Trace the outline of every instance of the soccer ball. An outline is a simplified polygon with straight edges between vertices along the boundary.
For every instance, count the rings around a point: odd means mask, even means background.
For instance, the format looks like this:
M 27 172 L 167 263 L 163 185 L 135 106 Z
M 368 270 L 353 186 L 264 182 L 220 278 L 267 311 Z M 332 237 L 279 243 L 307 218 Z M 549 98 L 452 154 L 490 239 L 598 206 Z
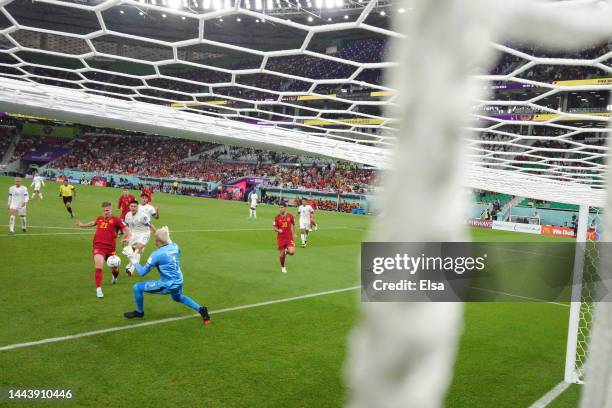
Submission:
M 108 267 L 112 268 L 116 268 L 120 266 L 121 262 L 121 260 L 118 256 L 114 255 L 113 255 L 109 257 L 108 256 L 107 263 Z

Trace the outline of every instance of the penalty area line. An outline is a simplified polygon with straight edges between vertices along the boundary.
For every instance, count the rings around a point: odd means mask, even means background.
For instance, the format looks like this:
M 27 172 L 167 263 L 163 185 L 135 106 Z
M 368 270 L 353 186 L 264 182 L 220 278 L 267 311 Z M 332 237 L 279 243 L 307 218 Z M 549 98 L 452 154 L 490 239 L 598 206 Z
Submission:
M 14 344 L 7 345 L 0 347 L 0 351 L 5 351 L 35 346 L 44 344 L 61 342 L 86 337 L 144 327 L 182 320 L 201 316 L 198 314 L 187 315 L 144 322 L 130 325 L 118 326 L 70 335 Z M 267 301 L 215 310 L 210 312 L 213 318 L 216 315 L 229 312 L 243 310 L 276 304 L 317 297 L 355 290 L 361 288 L 361 286 L 354 286 L 345 288 L 326 291 Z
M 566 390 L 572 384 L 562 381 L 558 384 L 530 406 L 529 408 L 545 408 L 554 400 Z

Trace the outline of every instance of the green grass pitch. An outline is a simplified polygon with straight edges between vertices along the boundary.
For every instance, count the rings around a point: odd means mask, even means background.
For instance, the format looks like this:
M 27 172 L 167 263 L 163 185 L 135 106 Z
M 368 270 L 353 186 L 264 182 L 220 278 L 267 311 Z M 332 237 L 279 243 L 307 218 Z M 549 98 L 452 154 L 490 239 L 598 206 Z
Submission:
M 320 229 L 312 234 L 308 249 L 298 248 L 295 257 L 288 257 L 288 274 L 280 274 L 272 222 L 278 208 L 260 205 L 257 221 L 248 221 L 248 204 L 157 193 L 153 201 L 161 207 L 157 226 L 169 225 L 173 240 L 182 247 L 182 267 L 185 277 L 184 292 L 212 310 L 213 325 L 205 328 L 199 319 L 192 318 L 0 352 L 0 388 L 71 388 L 76 396 L 67 406 L 158 407 L 339 407 L 347 400 L 342 371 L 346 352 L 347 335 L 359 317 L 358 290 L 353 290 L 215 314 L 215 310 L 358 286 L 359 243 L 365 239 L 369 217 L 323 212 L 316 214 Z M 131 286 L 141 278 L 121 275 L 118 285 L 110 286 L 110 271 L 104 270 L 104 299 L 95 298 L 91 252 L 92 229 L 75 229 L 57 194 L 57 183 L 46 183 L 43 202 L 36 198 L 28 205 L 29 232 L 8 237 L 8 216 L 0 220 L 0 245 L 4 259 L 0 272 L 3 288 L 0 295 L 1 315 L 0 347 L 20 343 L 140 323 L 123 319 L 122 312 L 134 309 Z M 549 303 L 498 303 L 468 304 L 455 374 L 446 402 L 447 407 L 527 407 L 562 380 L 569 308 Z M 73 206 L 78 219 L 88 222 L 100 213 L 100 203 L 106 199 L 115 204 L 120 193 L 117 189 L 77 186 L 78 194 Z M 145 296 L 145 321 L 191 315 L 192 311 L 164 296 Z M 474 239 L 492 241 L 539 239 L 521 234 L 473 230 Z M 551 407 L 575 407 L 580 387 L 572 387 Z M 0 189 L 6 192 L 13 180 L 0 177 Z M 150 242 L 144 256 L 153 250 Z

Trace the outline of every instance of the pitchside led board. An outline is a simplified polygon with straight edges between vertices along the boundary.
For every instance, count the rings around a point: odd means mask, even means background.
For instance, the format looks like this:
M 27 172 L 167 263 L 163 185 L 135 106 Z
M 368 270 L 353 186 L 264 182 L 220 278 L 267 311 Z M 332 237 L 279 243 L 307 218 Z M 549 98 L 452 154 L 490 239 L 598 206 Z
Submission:
M 403 243 L 368 242 L 362 244 L 361 260 L 362 302 L 433 302 L 530 301 L 563 302 L 572 301 L 574 260 L 577 246 L 575 242 L 561 243 L 485 243 L 450 242 Z M 582 269 L 577 284 L 595 294 L 594 301 L 609 298 L 594 266 L 587 262 Z M 588 242 L 577 245 L 596 246 L 607 245 L 600 242 Z M 573 292 L 579 302 L 580 290 Z

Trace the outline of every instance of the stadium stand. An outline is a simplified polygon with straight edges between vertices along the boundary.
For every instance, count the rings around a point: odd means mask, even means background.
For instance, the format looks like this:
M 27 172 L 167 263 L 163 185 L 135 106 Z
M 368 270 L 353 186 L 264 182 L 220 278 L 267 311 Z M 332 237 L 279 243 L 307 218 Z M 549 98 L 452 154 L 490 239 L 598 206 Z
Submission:
M 113 134 L 95 131 L 85 133 L 75 141 L 71 152 L 52 163 L 53 168 L 70 168 L 84 171 L 111 172 L 121 174 L 132 174 L 157 177 L 176 177 L 173 168 L 177 162 L 186 158 L 190 155 L 199 153 L 215 145 L 203 142 L 173 139 L 165 137 L 146 135 L 139 135 Z
M 226 147 L 220 150 L 212 149 L 220 146 L 209 143 L 140 134 L 122 134 L 118 131 L 109 131 L 98 129 L 85 129 L 87 131 L 74 141 L 71 151 L 50 164 L 49 168 L 61 170 L 68 169 L 100 173 L 111 173 L 149 177 L 153 177 L 224 183 L 243 177 L 254 176 L 269 178 L 269 185 L 289 189 L 307 189 L 324 192 L 345 193 L 364 193 L 372 191 L 375 180 L 374 172 L 369 169 L 361 169 L 353 167 L 338 167 L 330 160 L 243 148 Z M 27 141 L 20 150 L 20 155 L 35 145 Z M 184 160 L 197 154 L 201 154 L 198 160 Z M 206 150 L 216 150 L 210 154 L 206 154 Z
M 12 157 L 12 160 L 15 160 L 19 159 L 28 153 L 36 150 L 41 147 L 46 146 L 60 146 L 65 145 L 67 141 L 62 138 L 53 137 L 49 136 L 44 137 L 32 135 L 27 135 L 21 134 Z
M 1 162 L 14 137 L 14 133 L 15 129 L 12 127 L 0 127 L 0 162 Z

